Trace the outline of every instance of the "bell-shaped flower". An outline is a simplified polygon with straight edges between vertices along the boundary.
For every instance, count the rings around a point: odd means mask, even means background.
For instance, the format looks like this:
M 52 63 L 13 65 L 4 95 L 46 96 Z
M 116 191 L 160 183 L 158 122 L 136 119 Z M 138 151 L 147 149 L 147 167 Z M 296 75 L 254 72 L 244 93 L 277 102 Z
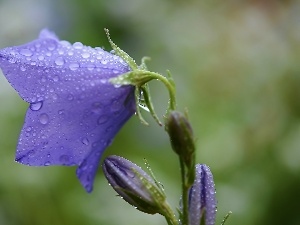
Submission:
M 31 166 L 46 166 L 53 165 L 78 166 L 76 173 L 81 183 L 88 193 L 92 191 L 93 183 L 102 153 L 111 142 L 124 123 L 135 113 L 134 87 L 130 85 L 118 86 L 111 84 L 108 80 L 119 75 L 130 71 L 129 66 L 119 57 L 101 49 L 88 47 L 79 42 L 72 44 L 66 41 L 60 41 L 57 36 L 47 30 L 43 30 L 38 39 L 24 45 L 0 49 L 0 66 L 6 78 L 23 99 L 31 105 L 27 111 L 24 124 L 20 134 L 16 155 L 17 162 Z
M 196 175 L 194 183 L 190 189 L 188 198 L 189 216 L 189 225 L 200 225 L 201 221 L 205 221 L 205 225 L 215 225 L 216 208 L 215 187 L 212 174 L 208 166 L 201 164 L 196 164 Z
M 140 167 L 126 159 L 118 156 L 109 156 L 104 160 L 103 167 L 104 174 L 110 184 L 121 197 L 130 204 L 134 206 L 139 210 L 146 213 L 152 214 L 159 213 L 165 216 L 166 212 L 167 206 L 165 201 L 166 199 L 165 195 L 153 179 L 144 171 Z

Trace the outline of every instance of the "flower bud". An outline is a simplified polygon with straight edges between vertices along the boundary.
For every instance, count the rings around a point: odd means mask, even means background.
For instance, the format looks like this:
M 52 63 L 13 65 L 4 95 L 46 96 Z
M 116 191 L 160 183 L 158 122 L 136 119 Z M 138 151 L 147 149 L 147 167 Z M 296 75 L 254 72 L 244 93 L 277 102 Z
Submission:
M 181 113 L 177 111 L 171 111 L 166 121 L 166 131 L 168 132 L 173 150 L 176 152 L 183 161 L 185 165 L 189 170 L 190 174 L 189 178 L 191 178 L 191 183 L 192 183 L 194 179 L 195 157 L 195 147 L 192 128 L 189 122 L 185 116 Z
M 162 192 L 156 185 L 154 180 L 144 171 L 139 167 L 133 163 L 128 160 L 118 156 L 109 156 L 104 160 L 103 167 L 104 174 L 111 185 L 118 194 L 126 201 L 141 211 L 149 214 L 162 213 L 162 209 L 165 202 L 165 196 Z
M 194 183 L 189 191 L 189 197 L 188 201 L 189 209 L 189 225 L 199 225 L 201 221 L 205 221 L 205 225 L 214 225 L 215 223 L 216 210 L 215 187 L 212 174 L 208 166 L 201 164 L 196 164 L 196 175 Z

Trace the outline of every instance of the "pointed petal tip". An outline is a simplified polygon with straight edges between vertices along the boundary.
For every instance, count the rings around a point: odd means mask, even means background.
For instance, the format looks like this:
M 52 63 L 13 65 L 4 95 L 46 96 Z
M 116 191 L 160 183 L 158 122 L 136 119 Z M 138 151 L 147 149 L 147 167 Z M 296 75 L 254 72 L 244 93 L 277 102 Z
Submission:
M 45 38 L 59 40 L 59 39 L 55 33 L 51 31 L 47 28 L 43 28 L 40 32 L 39 37 L 40 39 L 44 39 Z

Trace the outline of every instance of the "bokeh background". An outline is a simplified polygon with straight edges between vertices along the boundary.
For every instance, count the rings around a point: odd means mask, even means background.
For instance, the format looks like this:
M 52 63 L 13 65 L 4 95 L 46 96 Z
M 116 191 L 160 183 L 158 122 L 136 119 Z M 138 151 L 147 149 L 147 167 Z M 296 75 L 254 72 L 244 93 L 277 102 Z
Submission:
M 166 69 L 170 69 L 177 84 L 178 108 L 183 111 L 187 107 L 197 141 L 197 162 L 209 165 L 214 175 L 218 202 L 217 225 L 229 210 L 233 212 L 226 225 L 261 225 L 270 224 L 300 225 L 300 219 L 300 73 L 300 2 L 291 0 L 227 0 L 91 0 L 0 0 L 0 47 L 22 44 L 36 38 L 40 30 L 45 27 L 55 31 L 60 38 L 73 42 L 80 41 L 86 45 L 103 47 L 110 50 L 103 28 L 109 28 L 114 41 L 137 60 L 146 55 L 153 59 L 148 65 L 151 70 L 165 74 Z M 14 163 L 15 148 L 27 106 L 19 97 L 0 73 L 0 225 L 92 225 L 141 224 L 146 225 L 165 224 L 164 219 L 158 215 L 151 216 L 137 211 L 118 198 L 105 179 L 100 169 L 97 175 L 93 193 L 87 194 L 76 179 L 74 167 L 53 167 L 35 168 Z M 166 133 L 146 114 L 151 125 L 147 127 L 140 124 L 137 117 L 133 117 L 123 128 L 105 154 L 115 154 L 123 156 L 143 166 L 143 158 L 147 158 L 158 179 L 163 183 L 173 209 L 177 205 L 180 194 L 179 169 L 176 155 L 171 151 Z M 157 111 L 162 115 L 167 105 L 167 92 L 160 83 L 152 82 L 151 86 Z

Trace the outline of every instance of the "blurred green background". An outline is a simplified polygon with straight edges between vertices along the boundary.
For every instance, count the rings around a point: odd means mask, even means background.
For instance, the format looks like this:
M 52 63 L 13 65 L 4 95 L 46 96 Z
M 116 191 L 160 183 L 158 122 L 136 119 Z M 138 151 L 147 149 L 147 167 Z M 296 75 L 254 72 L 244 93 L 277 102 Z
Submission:
M 217 0 L 74 0 L 0 0 L 0 48 L 21 44 L 35 39 L 42 28 L 47 27 L 56 32 L 59 37 L 71 42 L 80 41 L 86 45 L 103 47 L 110 50 L 103 28 L 109 28 L 114 41 L 138 61 L 143 56 L 148 55 L 153 59 L 148 65 L 151 70 L 165 74 L 165 69 L 170 69 L 177 84 L 179 110 L 188 108 L 197 141 L 197 162 L 209 165 L 214 175 L 218 202 L 217 225 L 228 211 L 234 212 L 226 224 L 231 225 L 300 225 L 299 207 L 300 197 L 300 51 L 300 1 L 251 0 L 245 1 L 231 0 L 227 1 Z M 0 225 L 93 225 L 140 224 L 147 225 L 166 224 L 160 215 L 151 216 L 137 211 L 117 197 L 99 169 L 92 194 L 87 194 L 76 179 L 74 167 L 53 167 L 35 168 L 14 163 L 15 148 L 27 106 L 10 86 L 0 73 Z M 134 116 L 123 128 L 105 154 L 115 154 L 123 156 L 142 166 L 143 158 L 147 158 L 158 178 L 163 184 L 173 207 L 177 206 L 180 195 L 179 169 L 176 155 L 171 152 L 166 133 L 148 116 L 152 126 L 144 127 Z M 167 92 L 160 83 L 152 82 L 151 86 L 157 111 L 162 115 L 167 105 Z

